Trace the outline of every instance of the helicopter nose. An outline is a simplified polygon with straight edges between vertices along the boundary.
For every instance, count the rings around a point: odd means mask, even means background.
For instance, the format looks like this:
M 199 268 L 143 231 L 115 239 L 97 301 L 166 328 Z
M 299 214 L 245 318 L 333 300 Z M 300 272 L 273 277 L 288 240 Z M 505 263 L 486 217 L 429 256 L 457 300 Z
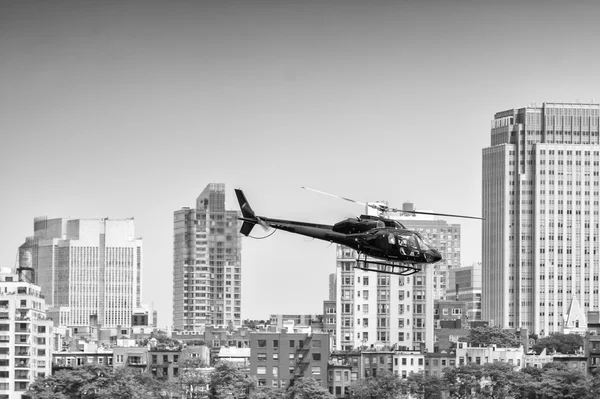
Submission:
M 429 263 L 435 263 L 441 260 L 442 259 L 442 255 L 438 251 L 434 249 L 429 249 L 431 250 L 427 252 L 426 257 Z

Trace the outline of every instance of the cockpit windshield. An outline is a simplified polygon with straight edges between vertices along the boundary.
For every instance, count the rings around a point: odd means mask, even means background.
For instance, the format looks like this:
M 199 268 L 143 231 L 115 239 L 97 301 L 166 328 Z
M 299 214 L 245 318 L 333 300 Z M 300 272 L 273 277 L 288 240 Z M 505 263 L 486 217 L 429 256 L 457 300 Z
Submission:
M 394 220 L 393 222 L 395 226 L 395 228 L 404 230 L 405 228 L 405 226 L 401 223 L 398 221 Z
M 422 250 L 426 250 L 434 248 L 433 247 L 431 243 L 428 239 L 424 237 L 419 234 L 415 234 L 415 235 L 417 238 L 418 243 Z

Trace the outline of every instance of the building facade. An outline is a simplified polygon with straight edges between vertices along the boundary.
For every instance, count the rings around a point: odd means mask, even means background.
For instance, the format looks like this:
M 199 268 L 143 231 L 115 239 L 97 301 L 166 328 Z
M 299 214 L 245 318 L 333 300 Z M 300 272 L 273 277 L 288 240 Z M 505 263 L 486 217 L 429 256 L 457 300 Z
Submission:
M 541 106 L 532 106 L 495 113 L 491 129 L 491 146 L 483 150 L 483 256 L 482 261 L 483 317 L 492 324 L 507 328 L 525 327 L 534 333 L 545 335 L 560 331 L 563 318 L 572 297 L 576 296 L 585 311 L 599 310 L 599 288 L 600 253 L 599 248 L 600 154 L 599 138 L 600 104 L 545 103 Z
M 40 287 L 30 283 L 19 281 L 18 276 L 9 270 L 0 270 L 0 399 L 20 399 L 31 383 L 39 377 L 45 377 L 50 375 L 52 370 L 52 321 L 46 318 L 44 297 L 42 296 Z
M 299 377 L 310 377 L 316 379 L 326 390 L 328 386 L 327 369 L 330 352 L 328 333 L 278 333 L 258 332 L 250 334 L 250 374 L 257 377 L 259 386 L 268 386 L 286 388 L 293 384 L 294 380 Z
M 90 324 L 90 318 L 103 327 L 131 326 L 134 310 L 141 306 L 142 252 L 142 240 L 135 237 L 135 224 L 133 219 L 58 219 L 36 218 L 34 222 L 34 236 L 27 238 L 25 243 L 19 248 L 19 265 L 24 270 L 33 269 L 33 281 L 37 283 L 46 299 L 46 305 L 53 308 L 52 313 L 57 315 L 54 321 L 56 326 L 86 326 Z
M 371 272 L 355 268 L 357 255 L 355 250 L 342 246 L 337 246 L 336 283 L 336 333 L 335 350 L 351 351 L 356 348 L 378 346 L 395 346 L 413 349 L 414 344 L 413 327 L 413 276 L 400 276 Z
M 195 209 L 184 208 L 174 213 L 173 305 L 173 329 L 185 331 L 202 331 L 207 325 L 240 327 L 242 322 L 241 311 L 241 242 L 238 230 L 238 221 L 239 211 L 225 210 L 225 185 L 220 183 L 210 183 L 198 197 Z
M 482 297 L 481 262 L 477 262 L 470 266 L 449 269 L 449 285 L 446 291 L 446 300 L 463 301 L 467 303 L 467 312 L 466 314 L 468 322 L 482 320 Z

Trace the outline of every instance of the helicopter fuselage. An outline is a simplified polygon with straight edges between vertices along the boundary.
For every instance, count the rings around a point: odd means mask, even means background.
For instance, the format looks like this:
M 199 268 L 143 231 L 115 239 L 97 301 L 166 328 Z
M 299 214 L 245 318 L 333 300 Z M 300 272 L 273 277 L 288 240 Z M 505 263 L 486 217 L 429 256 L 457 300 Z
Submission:
M 427 263 L 434 263 L 442 259 L 439 252 L 418 233 L 405 228 L 398 222 L 388 219 L 363 215 L 359 218 L 347 219 L 334 225 L 317 224 L 281 219 L 276 219 L 259 216 L 239 218 L 243 221 L 255 224 L 259 223 L 275 229 L 282 230 L 301 235 L 350 247 L 361 254 L 382 260 L 412 264 Z

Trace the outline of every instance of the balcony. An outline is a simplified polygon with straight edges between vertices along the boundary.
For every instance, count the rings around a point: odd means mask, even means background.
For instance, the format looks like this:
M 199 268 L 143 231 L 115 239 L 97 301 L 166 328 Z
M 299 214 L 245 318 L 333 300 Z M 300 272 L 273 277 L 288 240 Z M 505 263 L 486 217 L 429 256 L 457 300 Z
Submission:
M 15 380 L 29 380 L 29 372 L 27 371 L 17 370 L 15 373 Z
M 29 359 L 23 358 L 16 358 L 15 361 L 15 368 L 29 368 L 30 366 Z

